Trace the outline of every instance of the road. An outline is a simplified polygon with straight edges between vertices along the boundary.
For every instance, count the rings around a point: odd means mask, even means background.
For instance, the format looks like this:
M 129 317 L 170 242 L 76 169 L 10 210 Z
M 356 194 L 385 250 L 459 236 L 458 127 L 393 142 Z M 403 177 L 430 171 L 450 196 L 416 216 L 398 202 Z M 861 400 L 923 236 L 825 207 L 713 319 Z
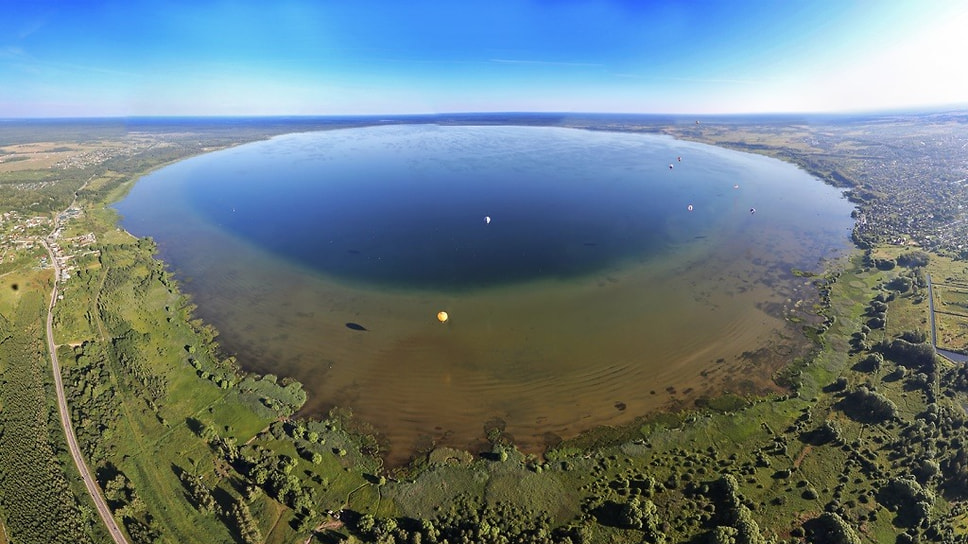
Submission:
M 46 322 L 46 333 L 48 348 L 50 354 L 59 414 L 70 454 L 95 505 L 115 544 L 129 544 L 114 518 L 105 500 L 82 455 L 70 418 L 69 411 L 63 386 L 62 376 L 53 335 L 53 311 L 58 295 L 58 284 L 61 275 L 60 264 L 48 240 L 41 241 L 47 251 L 54 268 L 53 286 L 49 304 Z M 58 214 L 54 220 L 54 229 L 50 236 L 56 231 L 59 223 Z M 76 204 L 76 194 L 72 207 Z M 86 181 L 82 188 L 87 185 Z
M 59 413 L 70 453 L 86 487 L 94 502 L 99 514 L 116 544 L 127 544 L 127 540 L 115 520 L 97 484 L 83 458 L 70 419 L 53 333 L 53 309 L 57 300 L 58 292 L 57 286 L 60 275 L 60 266 L 49 244 L 46 240 L 42 242 L 46 249 L 54 266 L 55 276 L 46 321 L 46 332 L 48 347 L 50 353 Z

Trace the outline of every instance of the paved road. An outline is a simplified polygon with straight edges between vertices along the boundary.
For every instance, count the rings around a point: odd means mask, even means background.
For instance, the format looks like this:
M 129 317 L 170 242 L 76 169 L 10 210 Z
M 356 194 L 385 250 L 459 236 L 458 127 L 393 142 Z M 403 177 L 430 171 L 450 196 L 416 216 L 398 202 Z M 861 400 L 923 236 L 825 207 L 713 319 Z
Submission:
M 47 251 L 54 268 L 53 286 L 49 304 L 46 322 L 46 334 L 51 360 L 60 419 L 64 430 L 69 451 L 101 518 L 105 524 L 115 544 L 129 544 L 114 518 L 98 486 L 82 456 L 70 418 L 53 333 L 53 311 L 58 295 L 58 284 L 61 274 L 60 265 L 48 240 L 41 241 Z M 56 232 L 60 222 L 58 213 L 54 220 L 54 229 L 51 236 Z M 93 175 L 81 187 L 78 191 L 82 190 L 93 179 Z M 76 206 L 77 191 L 70 207 Z
M 58 294 L 57 286 L 60 275 L 60 266 L 52 249 L 47 241 L 42 241 L 54 266 L 55 274 L 46 323 L 46 333 L 49 352 L 50 352 L 60 419 L 66 436 L 69 450 L 86 487 L 94 502 L 99 514 L 116 544 L 127 544 L 127 540 L 113 517 L 109 508 L 97 484 L 83 458 L 71 423 L 62 380 L 53 334 L 53 310 Z

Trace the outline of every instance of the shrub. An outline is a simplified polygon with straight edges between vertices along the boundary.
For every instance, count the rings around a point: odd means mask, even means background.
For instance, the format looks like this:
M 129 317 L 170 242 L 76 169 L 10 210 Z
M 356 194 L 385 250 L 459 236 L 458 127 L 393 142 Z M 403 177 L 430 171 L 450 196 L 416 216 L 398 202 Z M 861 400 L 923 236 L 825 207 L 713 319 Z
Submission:
M 899 276 L 887 284 L 887 287 L 892 290 L 895 290 L 901 293 L 904 293 L 911 289 L 914 284 L 912 280 L 908 277 L 904 276 Z
M 859 362 L 855 367 L 856 370 L 864 372 L 876 372 L 880 370 L 883 362 L 883 356 L 878 353 L 871 353 Z
M 874 259 L 874 264 L 877 269 L 884 271 L 895 269 L 896 263 L 893 259 Z
M 930 259 L 930 255 L 924 251 L 918 250 L 907 252 L 902 254 L 897 257 L 897 264 L 904 267 L 911 268 L 923 267 L 927 265 Z
M 839 444 L 843 443 L 843 439 L 842 432 L 839 425 L 834 421 L 826 421 L 816 429 L 808 433 L 804 433 L 801 438 L 805 442 L 814 445 L 822 445 L 830 443 L 834 443 Z
M 849 417 L 858 421 L 868 423 L 876 423 L 892 419 L 897 416 L 897 407 L 890 399 L 865 387 L 861 386 L 846 396 L 838 405 Z
M 817 518 L 806 523 L 805 526 L 809 528 L 811 535 L 810 541 L 815 543 L 834 544 L 861 544 L 862 541 L 854 530 L 842 517 L 835 513 L 830 512 L 826 512 Z
M 902 338 L 899 338 L 886 345 L 880 344 L 880 350 L 886 352 L 887 355 L 900 364 L 909 368 L 918 368 L 930 373 L 934 369 L 935 355 L 933 346 L 927 343 L 912 343 Z

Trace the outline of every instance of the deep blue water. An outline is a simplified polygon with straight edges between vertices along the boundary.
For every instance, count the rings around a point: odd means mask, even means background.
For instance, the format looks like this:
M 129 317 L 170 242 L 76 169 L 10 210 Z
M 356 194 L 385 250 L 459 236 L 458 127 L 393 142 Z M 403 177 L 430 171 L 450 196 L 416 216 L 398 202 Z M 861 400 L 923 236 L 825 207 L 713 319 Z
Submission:
M 741 230 L 750 219 L 749 208 L 757 206 L 760 225 L 789 217 L 770 203 L 792 198 L 838 198 L 833 190 L 817 192 L 817 183 L 791 190 L 789 184 L 770 184 L 773 161 L 660 137 L 533 127 L 443 127 L 425 125 L 380 127 L 289 135 L 191 159 L 145 177 L 117 207 L 124 217 L 123 226 L 137 235 L 154 235 L 164 245 L 164 223 L 176 217 L 203 222 L 315 271 L 348 281 L 404 288 L 459 290 L 552 277 L 575 277 L 633 260 L 654 258 L 690 240 Z

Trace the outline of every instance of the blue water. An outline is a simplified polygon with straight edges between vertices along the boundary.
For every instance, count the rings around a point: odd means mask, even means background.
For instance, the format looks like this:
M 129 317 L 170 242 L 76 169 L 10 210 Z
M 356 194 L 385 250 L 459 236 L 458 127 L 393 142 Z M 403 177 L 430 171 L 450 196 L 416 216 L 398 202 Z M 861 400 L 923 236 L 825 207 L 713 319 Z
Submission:
M 654 135 L 598 132 L 544 127 L 473 127 L 417 125 L 362 128 L 286 135 L 188 159 L 143 177 L 117 206 L 127 231 L 156 239 L 162 256 L 197 303 L 199 316 L 219 328 L 221 346 L 236 354 L 244 368 L 298 378 L 311 393 L 306 412 L 323 413 L 334 405 L 347 406 L 382 433 L 396 462 L 428 442 L 466 447 L 481 443 L 484 423 L 499 417 L 522 449 L 539 449 L 549 432 L 566 437 L 597 424 L 621 424 L 651 410 L 679 406 L 700 395 L 761 391 L 804 343 L 795 324 L 783 316 L 796 310 L 810 283 L 791 274 L 792 267 L 815 271 L 848 248 L 852 207 L 840 193 L 792 165 L 772 159 Z M 440 309 L 452 316 L 445 326 L 435 319 Z
M 136 234 L 151 234 L 153 221 L 164 221 L 165 209 L 157 208 L 160 219 L 147 218 L 138 201 L 160 206 L 148 185 L 165 184 L 158 190 L 182 192 L 197 217 L 278 255 L 324 273 L 350 281 L 409 288 L 459 290 L 542 278 L 579 276 L 628 260 L 652 256 L 726 223 L 747 220 L 745 209 L 781 197 L 776 188 L 759 184 L 760 167 L 735 160 L 710 166 L 710 148 L 679 149 L 672 141 L 637 136 L 546 128 L 397 126 L 285 136 L 185 161 L 144 179 L 118 208 L 125 217 L 124 226 Z M 742 193 L 731 189 L 731 181 L 748 185 Z M 676 159 L 686 152 L 685 163 Z

